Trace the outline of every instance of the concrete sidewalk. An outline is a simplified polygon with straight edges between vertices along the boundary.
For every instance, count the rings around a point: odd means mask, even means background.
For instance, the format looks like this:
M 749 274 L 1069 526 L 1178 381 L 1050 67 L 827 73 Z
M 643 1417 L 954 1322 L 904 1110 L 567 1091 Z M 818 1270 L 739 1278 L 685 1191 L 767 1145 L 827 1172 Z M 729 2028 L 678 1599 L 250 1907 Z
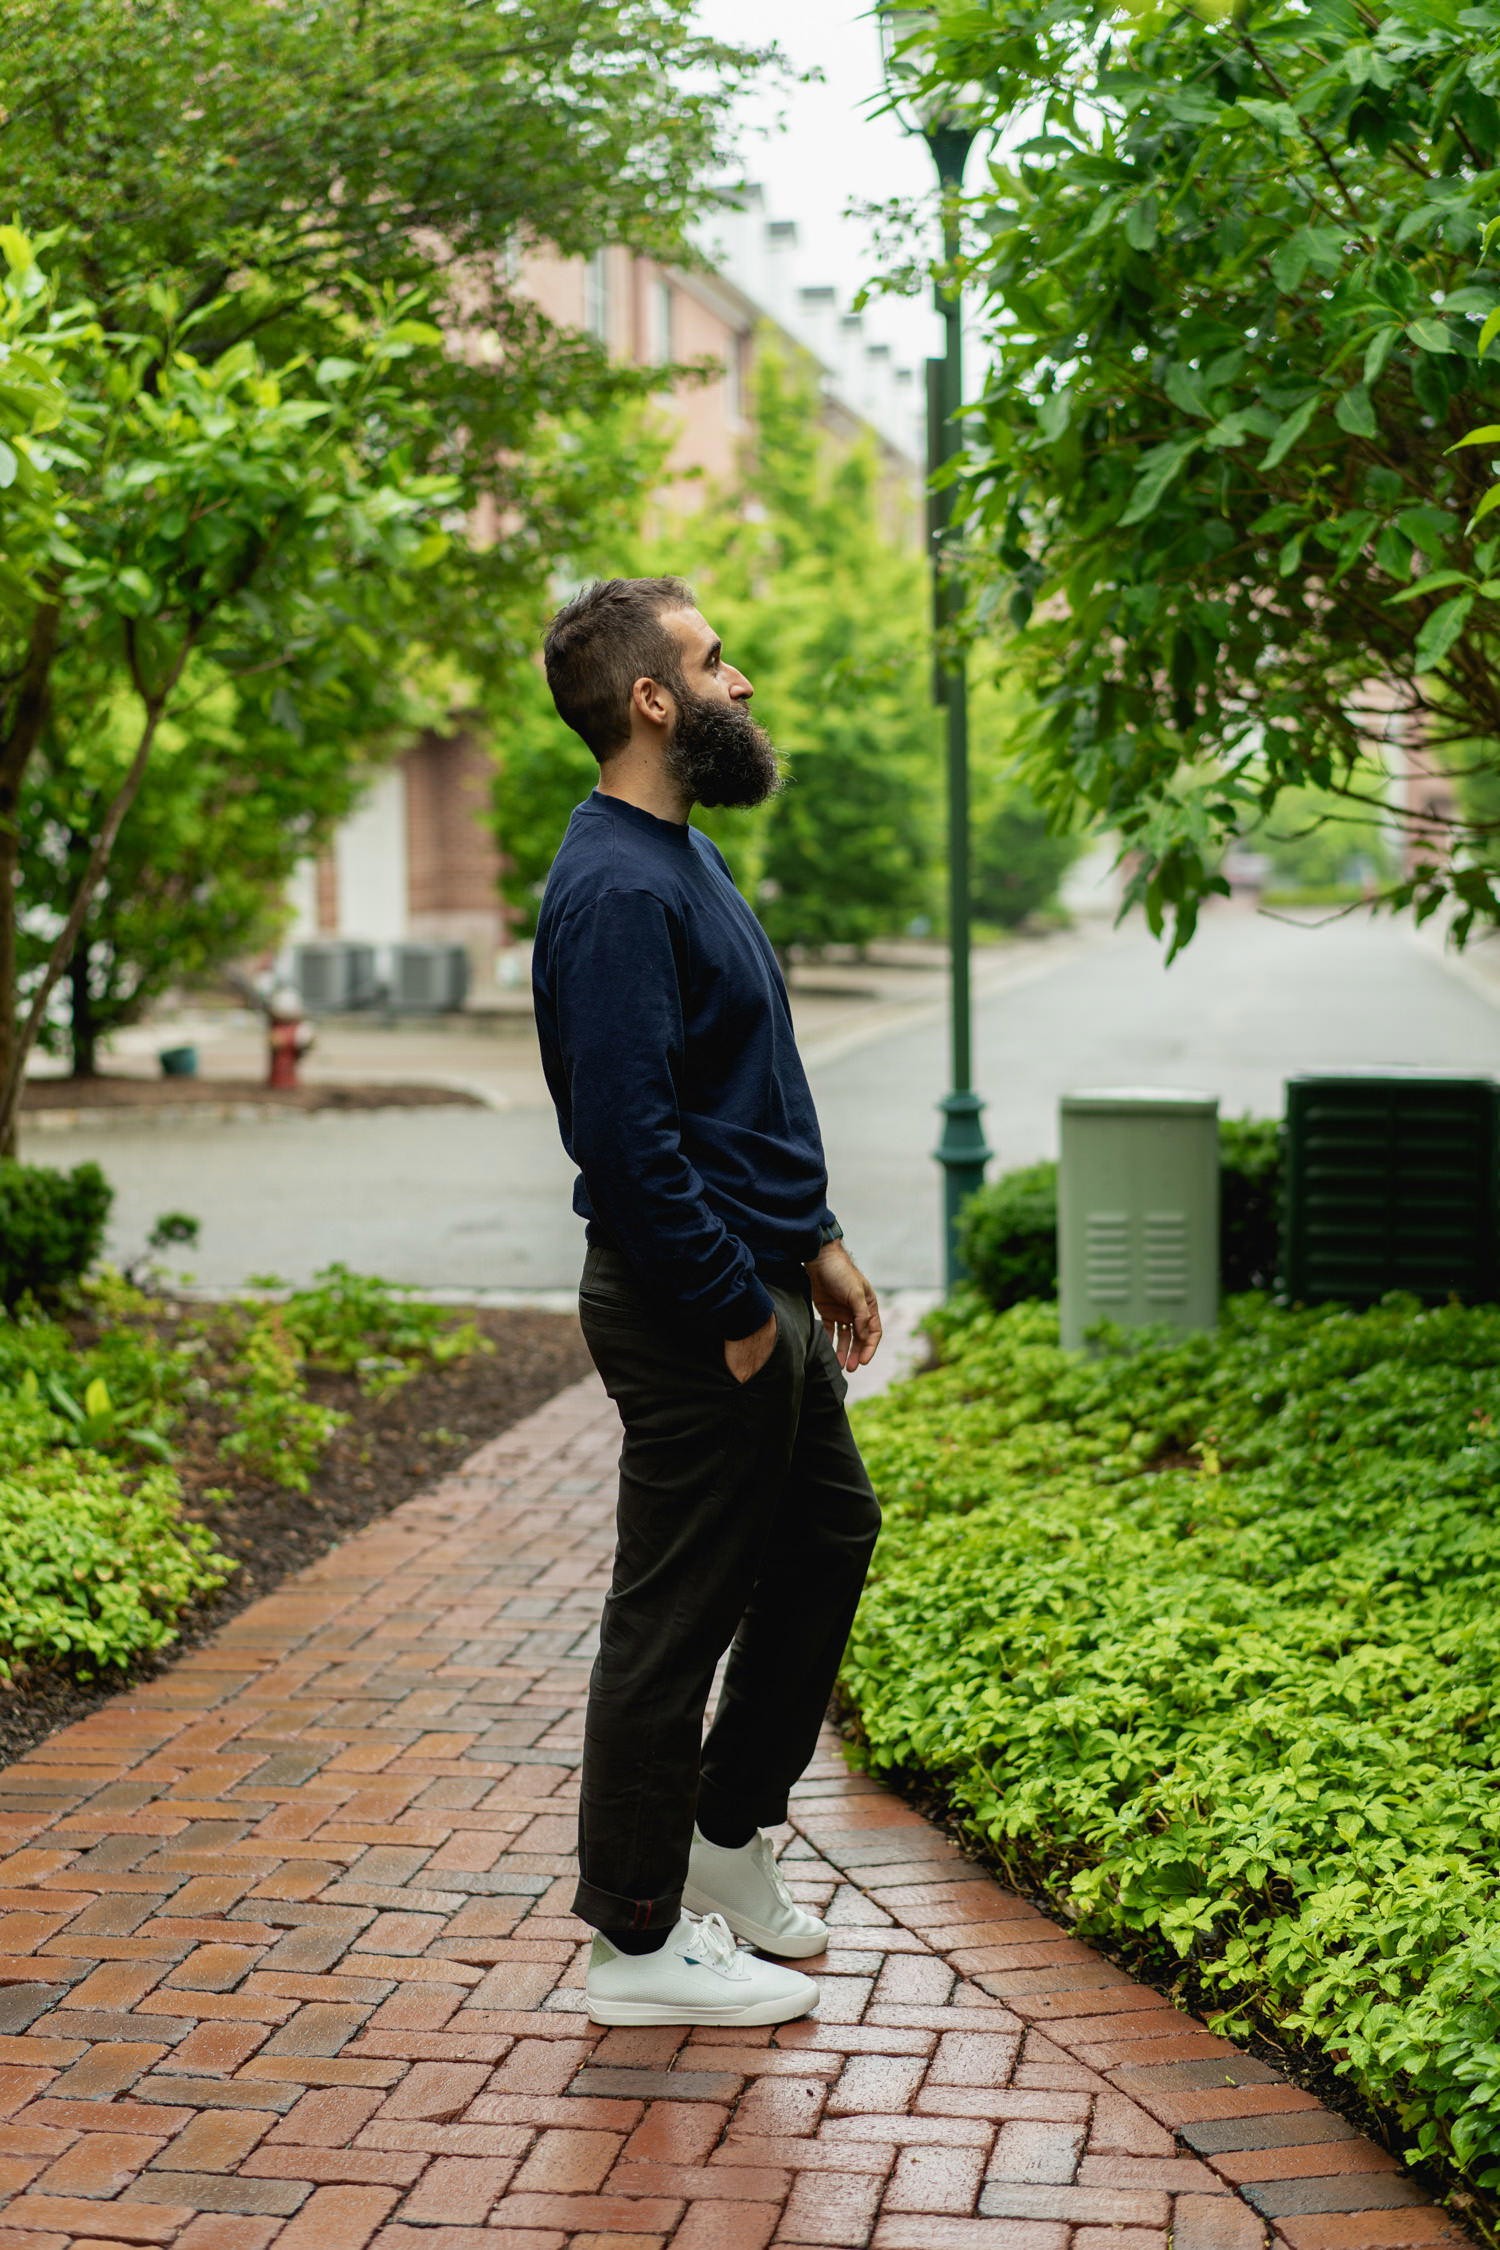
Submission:
M 616 1417 L 591 1379 L 478 1452 L 460 1472 L 331 1553 L 163 1674 L 54 1738 L 0 1777 L 0 2249 L 365 2250 L 812 2250 L 1395 2250 L 1463 2241 L 1380 2151 L 1316 2102 L 1129 1979 L 965 1860 L 950 1841 L 873 1782 L 851 1777 L 833 1737 L 797 1793 L 785 1854 L 795 1893 L 834 1925 L 817 2018 L 771 2031 L 597 2031 L 582 2015 L 583 1932 L 569 1914 L 575 1772 L 589 1659 L 611 1544 Z

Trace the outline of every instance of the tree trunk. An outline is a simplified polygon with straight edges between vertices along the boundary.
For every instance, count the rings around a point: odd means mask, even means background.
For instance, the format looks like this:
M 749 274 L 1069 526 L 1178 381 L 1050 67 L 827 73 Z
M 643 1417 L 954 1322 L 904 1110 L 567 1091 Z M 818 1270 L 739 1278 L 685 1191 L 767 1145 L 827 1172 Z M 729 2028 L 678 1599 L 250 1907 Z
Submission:
M 12 1066 L 17 1029 L 17 945 L 16 941 L 17 887 L 19 864 L 19 825 L 9 814 L 5 802 L 6 792 L 0 787 L 0 1084 L 8 1077 Z M 0 1134 L 0 1158 L 13 1158 L 16 1154 L 16 1129 L 13 1115 Z
M 146 706 L 141 735 L 127 775 L 107 811 L 65 924 L 51 952 L 23 1024 L 13 1038 L 8 1075 L 0 1086 L 0 1149 L 13 1137 L 26 1061 L 38 1035 L 52 993 L 71 960 L 87 919 L 89 906 L 109 860 L 120 825 L 139 791 L 166 705 L 182 671 L 192 642 L 185 640 L 166 682 Z
M 90 981 L 91 944 L 86 927 L 76 945 L 69 964 L 71 1076 L 75 1080 L 97 1078 L 97 1033 Z
M 15 1098 L 0 1101 L 0 1159 L 16 1154 L 16 1112 L 25 1057 L 18 1021 L 16 918 L 19 910 L 20 800 L 26 770 L 41 735 L 46 715 L 50 672 L 61 613 L 55 600 L 42 603 L 35 613 L 26 661 L 12 698 L 0 705 L 0 1090 L 15 1085 Z

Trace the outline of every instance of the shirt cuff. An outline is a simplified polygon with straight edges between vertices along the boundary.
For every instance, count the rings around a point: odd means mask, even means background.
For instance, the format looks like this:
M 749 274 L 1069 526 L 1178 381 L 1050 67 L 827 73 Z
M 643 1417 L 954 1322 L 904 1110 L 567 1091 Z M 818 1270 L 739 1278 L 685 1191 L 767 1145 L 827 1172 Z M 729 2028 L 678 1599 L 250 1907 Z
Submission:
M 717 1326 L 724 1341 L 742 1340 L 758 1331 L 775 1315 L 776 1307 L 768 1291 L 758 1279 L 753 1279 L 742 1294 L 720 1315 Z

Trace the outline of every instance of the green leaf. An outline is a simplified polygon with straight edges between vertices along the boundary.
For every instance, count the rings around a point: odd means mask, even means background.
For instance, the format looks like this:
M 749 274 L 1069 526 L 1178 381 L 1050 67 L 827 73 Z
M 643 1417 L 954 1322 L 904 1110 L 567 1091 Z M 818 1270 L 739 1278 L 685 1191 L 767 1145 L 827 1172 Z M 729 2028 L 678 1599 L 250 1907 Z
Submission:
M 1440 355 L 1454 353 L 1456 346 L 1450 330 L 1442 320 L 1428 315 L 1407 324 L 1405 330 L 1407 337 L 1426 353 Z
M 1379 329 L 1370 339 L 1366 347 L 1364 358 L 1363 377 L 1366 386 L 1372 386 L 1383 371 L 1400 331 L 1395 325 Z
M 1471 585 L 1473 581 L 1468 574 L 1457 570 L 1445 569 L 1428 574 L 1390 597 L 1387 606 L 1396 606 L 1425 596 L 1449 586 L 1458 585 Z
M 1343 394 L 1335 408 L 1335 419 L 1339 426 L 1353 435 L 1371 437 L 1377 434 L 1378 426 L 1369 389 L 1364 383 L 1351 388 Z
M 149 610 L 156 601 L 156 590 L 150 578 L 138 567 L 130 565 L 119 572 L 115 582 L 118 592 L 129 597 L 128 601 L 122 603 L 128 614 L 138 614 Z
M 1500 306 L 1496 306 L 1487 316 L 1480 330 L 1477 345 L 1477 352 L 1481 357 L 1497 334 L 1500 334 Z
M 1197 448 L 1199 441 L 1197 435 L 1186 439 L 1170 441 L 1154 448 L 1144 456 L 1129 505 L 1118 520 L 1122 528 L 1145 520 L 1151 516 L 1188 459 Z
M 1164 379 L 1164 387 L 1169 398 L 1182 412 L 1198 417 L 1208 416 L 1210 410 L 1203 390 L 1203 378 L 1197 369 L 1181 362 L 1174 362 L 1167 370 Z
M 4 440 L 0 438 L 0 490 L 9 488 L 16 480 L 20 466 L 19 457 L 13 448 Z
M 1241 96 L 1236 106 L 1245 116 L 1276 131 L 1299 136 L 1304 128 L 1296 112 L 1288 103 Z
M 1154 192 L 1148 192 L 1132 205 L 1127 213 L 1123 229 L 1126 240 L 1132 248 L 1140 252 L 1148 251 L 1155 241 L 1157 233 L 1158 199 Z
M 112 1402 L 107 1385 L 103 1378 L 96 1376 L 86 1385 L 83 1401 L 85 1412 L 91 1419 L 106 1416 L 111 1412 Z
M 1500 443 L 1500 424 L 1489 424 L 1471 431 L 1446 449 L 1448 453 L 1465 448 L 1482 444 L 1489 445 Z
M 1466 527 L 1466 533 L 1472 533 L 1477 525 L 1500 506 L 1500 482 L 1496 482 L 1484 495 Z
M 1415 668 L 1420 672 L 1433 670 L 1443 661 L 1461 635 L 1476 598 L 1474 592 L 1467 591 L 1444 603 L 1425 620 L 1418 635 L 1414 655 Z
M 1266 453 L 1258 465 L 1261 471 L 1277 467 L 1306 432 L 1321 402 L 1318 394 L 1314 393 L 1282 420 Z

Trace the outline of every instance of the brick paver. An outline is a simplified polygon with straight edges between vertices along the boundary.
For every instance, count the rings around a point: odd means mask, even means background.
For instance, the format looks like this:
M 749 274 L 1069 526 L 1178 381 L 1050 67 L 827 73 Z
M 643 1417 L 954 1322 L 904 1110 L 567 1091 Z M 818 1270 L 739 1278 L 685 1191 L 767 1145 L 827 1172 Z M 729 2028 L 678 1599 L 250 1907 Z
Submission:
M 596 2031 L 582 2014 L 583 1934 L 568 1914 L 573 1792 L 588 1664 L 611 1536 L 614 1412 L 589 1381 L 481 1450 L 461 1472 L 337 1549 L 151 1683 L 122 1695 L 0 1776 L 0 2250 L 159 2244 L 182 2250 L 926 2250 L 1422 2250 L 1464 2239 L 1384 2155 L 1306 2095 L 1130 1980 L 966 1861 L 950 1841 L 869 1780 L 849 1776 L 833 1738 L 798 1791 L 785 1861 L 795 1894 L 832 1923 L 819 2017 L 775 2030 Z

